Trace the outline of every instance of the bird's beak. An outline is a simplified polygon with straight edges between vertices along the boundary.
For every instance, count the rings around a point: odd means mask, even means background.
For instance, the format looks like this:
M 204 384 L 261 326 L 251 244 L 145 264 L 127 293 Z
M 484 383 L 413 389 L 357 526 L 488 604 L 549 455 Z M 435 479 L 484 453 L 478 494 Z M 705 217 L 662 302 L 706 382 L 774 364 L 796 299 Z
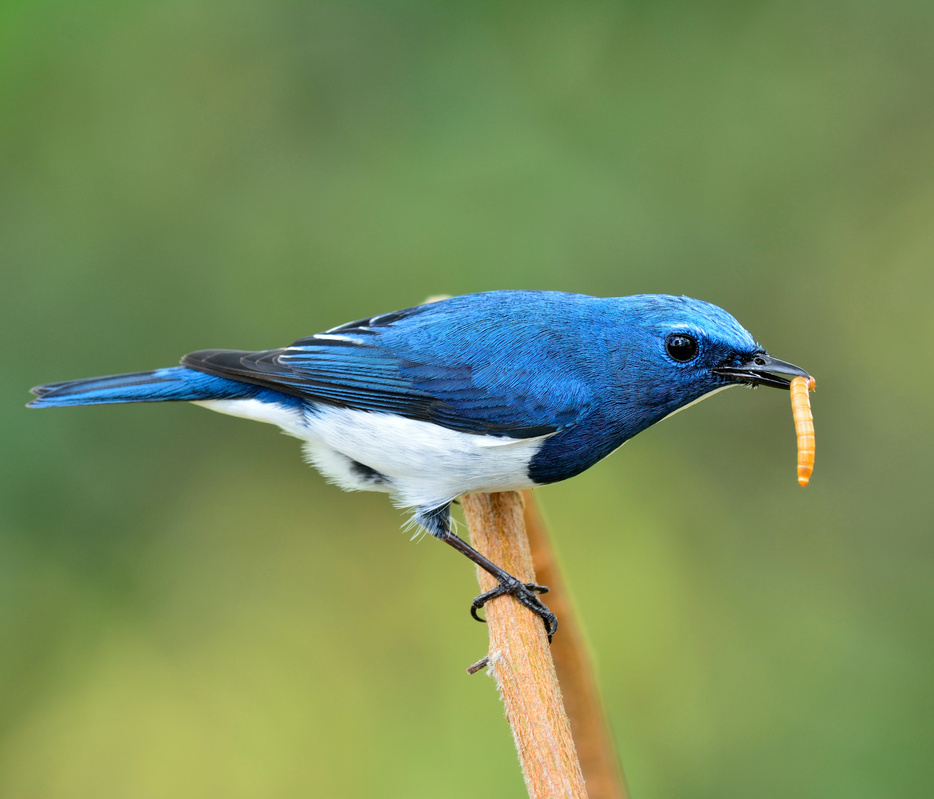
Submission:
M 731 378 L 738 382 L 747 383 L 753 386 L 762 385 L 785 389 L 790 388 L 790 380 L 779 375 L 798 376 L 810 378 L 809 374 L 799 367 L 771 356 L 763 352 L 752 356 L 739 366 L 729 366 L 715 367 L 712 372 L 718 375 Z

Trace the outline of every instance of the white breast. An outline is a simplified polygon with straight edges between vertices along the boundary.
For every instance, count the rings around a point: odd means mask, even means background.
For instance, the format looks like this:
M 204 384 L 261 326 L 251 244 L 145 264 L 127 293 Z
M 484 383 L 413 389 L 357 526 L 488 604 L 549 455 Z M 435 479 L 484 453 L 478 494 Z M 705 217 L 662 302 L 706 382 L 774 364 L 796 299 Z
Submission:
M 305 450 L 310 460 L 325 474 L 346 489 L 374 489 L 372 484 L 360 485 L 360 476 L 347 474 L 346 458 L 361 463 L 387 477 L 387 485 L 376 490 L 388 490 L 401 506 L 437 506 L 468 492 L 514 490 L 532 487 L 533 483 L 528 477 L 528 464 L 546 437 L 519 440 L 506 437 L 461 433 L 429 423 L 386 414 L 327 407 L 309 417 Z
M 276 424 L 287 433 L 303 440 L 306 456 L 326 477 L 346 490 L 373 490 L 389 492 L 400 506 L 439 506 L 463 494 L 478 491 L 520 490 L 535 485 L 528 477 L 528 464 L 548 436 L 524 439 L 462 433 L 428 423 L 384 413 L 368 412 L 320 405 L 306 412 L 254 400 L 212 400 L 196 403 L 215 411 Z

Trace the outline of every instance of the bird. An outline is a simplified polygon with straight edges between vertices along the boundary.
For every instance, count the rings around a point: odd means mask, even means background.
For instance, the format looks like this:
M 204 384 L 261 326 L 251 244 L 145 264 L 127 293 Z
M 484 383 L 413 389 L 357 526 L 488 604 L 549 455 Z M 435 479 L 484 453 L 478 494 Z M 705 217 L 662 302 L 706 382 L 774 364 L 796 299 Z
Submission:
M 459 538 L 451 526 L 451 504 L 466 493 L 530 489 L 577 476 L 655 423 L 721 390 L 739 385 L 789 389 L 791 376 L 811 377 L 801 368 L 771 356 L 733 316 L 716 305 L 689 297 L 658 294 L 609 297 L 546 291 L 499 290 L 452 297 L 339 325 L 281 348 L 258 351 L 207 349 L 184 355 L 180 365 L 148 371 L 46 384 L 33 388 L 32 408 L 172 401 L 186 401 L 221 413 L 274 424 L 301 441 L 306 459 L 329 480 L 345 490 L 387 492 L 396 505 L 413 510 L 412 521 L 425 532 L 453 547 L 496 578 L 497 586 L 472 600 L 472 617 L 489 601 L 508 593 L 542 619 L 550 641 L 557 628 L 557 619 L 540 598 L 548 587 L 520 581 Z

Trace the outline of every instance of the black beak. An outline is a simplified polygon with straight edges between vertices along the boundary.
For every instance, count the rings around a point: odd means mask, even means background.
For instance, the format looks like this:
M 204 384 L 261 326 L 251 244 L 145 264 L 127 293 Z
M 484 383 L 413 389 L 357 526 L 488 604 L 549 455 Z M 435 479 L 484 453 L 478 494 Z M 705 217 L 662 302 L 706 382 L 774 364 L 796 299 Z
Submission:
M 785 389 L 790 388 L 790 380 L 778 375 L 800 376 L 810 378 L 809 374 L 799 367 L 772 357 L 762 351 L 750 357 L 739 366 L 726 366 L 716 367 L 711 370 L 714 374 L 730 378 L 737 382 L 747 383 L 753 386 L 762 385 Z

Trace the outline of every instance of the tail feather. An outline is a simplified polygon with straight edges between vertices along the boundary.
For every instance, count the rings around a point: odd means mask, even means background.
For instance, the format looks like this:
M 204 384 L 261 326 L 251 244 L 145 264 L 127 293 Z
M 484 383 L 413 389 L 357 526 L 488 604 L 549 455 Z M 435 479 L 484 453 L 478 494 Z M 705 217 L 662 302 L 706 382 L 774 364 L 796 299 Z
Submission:
M 171 367 L 158 370 L 53 383 L 36 387 L 30 390 L 38 398 L 29 403 L 28 407 L 53 407 L 126 403 L 170 401 L 200 401 L 214 399 L 233 399 L 251 397 L 255 392 L 255 386 L 181 367 Z

